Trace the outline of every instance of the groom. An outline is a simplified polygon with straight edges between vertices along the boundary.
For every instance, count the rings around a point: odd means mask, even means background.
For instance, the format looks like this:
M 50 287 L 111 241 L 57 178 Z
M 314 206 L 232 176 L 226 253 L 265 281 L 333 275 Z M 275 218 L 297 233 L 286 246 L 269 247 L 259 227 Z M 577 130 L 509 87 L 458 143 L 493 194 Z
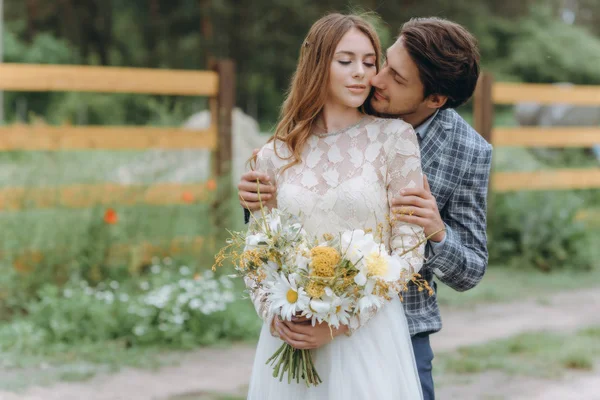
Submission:
M 398 40 L 388 49 L 385 64 L 372 81 L 375 91 L 369 107 L 380 116 L 403 119 L 414 127 L 420 144 L 424 176 L 424 189 L 405 189 L 394 198 L 392 210 L 400 220 L 422 226 L 428 236 L 436 232 L 430 239 L 426 248 L 427 259 L 421 271 L 422 276 L 436 289 L 433 277 L 459 292 L 471 289 L 482 279 L 486 269 L 488 257 L 486 245 L 486 200 L 492 153 L 491 146 L 453 110 L 473 96 L 479 74 L 479 55 L 476 40 L 464 27 L 450 21 L 436 18 L 415 18 L 404 24 Z M 434 400 L 432 369 L 433 354 L 428 336 L 440 330 L 442 323 L 436 297 L 420 291 L 413 285 L 404 297 L 404 305 L 425 400 Z M 244 174 L 238 187 L 241 203 L 250 209 L 258 209 L 256 180 L 261 180 L 260 191 L 265 201 L 275 195 L 275 187 L 269 183 L 269 177 L 257 170 Z M 285 322 L 283 335 L 306 334 L 307 326 L 299 323 Z M 332 339 L 326 327 L 322 333 L 313 334 L 314 347 L 318 347 Z

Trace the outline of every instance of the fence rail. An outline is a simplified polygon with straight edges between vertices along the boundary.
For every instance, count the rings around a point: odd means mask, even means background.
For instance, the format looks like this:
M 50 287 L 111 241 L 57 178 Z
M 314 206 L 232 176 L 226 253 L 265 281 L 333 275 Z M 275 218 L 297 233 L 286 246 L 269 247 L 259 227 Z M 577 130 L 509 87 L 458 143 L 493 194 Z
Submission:
M 216 150 L 218 142 L 217 128 L 212 126 L 203 130 L 194 130 L 175 128 L 114 126 L 59 126 L 37 125 L 18 125 L 0 128 L 0 151 L 21 150 L 35 151 L 40 150 L 52 151 L 65 150 L 112 150 L 135 149 L 139 150 L 148 149 L 199 149 Z
M 492 74 L 483 73 L 480 78 L 474 97 L 474 128 L 495 147 L 538 147 L 559 148 L 576 147 L 587 148 L 600 143 L 600 127 L 503 127 L 493 128 L 494 106 L 498 104 L 514 104 L 524 102 L 534 102 L 542 104 L 568 104 L 582 106 L 600 106 L 600 86 L 590 86 L 502 83 L 495 83 Z M 493 191 L 502 192 L 529 190 L 556 190 L 600 188 L 600 168 L 589 168 L 585 169 L 555 169 L 531 172 L 493 172 L 490 184 Z
M 104 67 L 88 66 L 56 65 L 20 64 L 5 63 L 0 65 L 0 89 L 8 91 L 27 91 L 50 92 L 55 91 L 78 92 L 123 93 L 194 96 L 217 96 L 219 87 L 219 74 L 215 71 L 195 71 L 137 68 Z

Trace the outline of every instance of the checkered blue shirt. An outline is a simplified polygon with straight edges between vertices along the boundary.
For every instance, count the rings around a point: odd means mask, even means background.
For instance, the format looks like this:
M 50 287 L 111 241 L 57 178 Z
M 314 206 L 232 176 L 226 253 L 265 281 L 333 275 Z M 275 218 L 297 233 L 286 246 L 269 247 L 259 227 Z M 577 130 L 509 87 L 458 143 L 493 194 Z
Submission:
M 439 111 L 421 125 L 415 129 L 419 138 L 423 171 L 427 178 L 433 195 L 436 199 L 441 216 L 446 226 L 446 238 L 438 244 L 428 244 L 426 253 L 427 259 L 421 270 L 422 277 L 427 280 L 432 287 L 437 288 L 434 278 L 458 291 L 465 291 L 477 285 L 484 275 L 488 261 L 486 225 L 487 192 L 491 165 L 492 147 L 461 117 L 452 109 Z M 418 292 L 416 285 L 410 285 L 408 292 L 404 296 L 404 306 L 411 335 L 436 332 L 441 329 L 442 323 L 436 293 L 432 296 L 425 292 Z M 250 214 L 245 210 L 246 222 Z
M 434 278 L 458 291 L 465 291 L 477 285 L 484 275 L 488 260 L 486 226 L 487 192 L 491 165 L 492 147 L 461 117 L 453 109 L 439 111 L 427 121 L 416 129 L 420 142 L 423 172 L 427 177 L 433 195 L 436 199 L 441 216 L 446 226 L 446 238 L 437 245 L 428 244 L 426 253 L 427 259 L 421 271 L 422 277 L 428 281 L 432 287 L 437 288 Z M 404 298 L 404 305 L 411 335 L 436 332 L 443 327 L 436 295 L 430 296 L 425 292 L 419 292 L 413 284 Z

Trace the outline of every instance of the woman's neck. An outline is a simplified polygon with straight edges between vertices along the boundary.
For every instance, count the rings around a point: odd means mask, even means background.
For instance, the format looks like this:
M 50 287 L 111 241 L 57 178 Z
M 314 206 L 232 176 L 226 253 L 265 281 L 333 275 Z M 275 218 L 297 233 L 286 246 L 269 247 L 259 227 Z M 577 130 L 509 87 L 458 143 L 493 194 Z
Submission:
M 335 132 L 357 123 L 365 115 L 355 108 L 343 106 L 344 105 L 331 104 L 327 103 L 324 107 L 319 118 L 318 125 L 319 127 L 327 132 Z

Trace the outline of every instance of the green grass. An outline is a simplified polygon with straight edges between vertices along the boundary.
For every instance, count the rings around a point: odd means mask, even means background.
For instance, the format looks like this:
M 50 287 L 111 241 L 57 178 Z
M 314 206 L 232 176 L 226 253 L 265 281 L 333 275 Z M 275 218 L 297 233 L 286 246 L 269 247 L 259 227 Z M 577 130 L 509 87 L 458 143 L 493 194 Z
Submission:
M 177 364 L 191 349 L 175 349 L 166 345 L 130 347 L 126 342 L 121 340 L 91 343 L 36 343 L 35 339 L 24 337 L 22 344 L 7 346 L 0 343 L 0 390 L 20 391 L 30 386 L 44 386 L 61 381 L 82 381 L 92 378 L 98 374 L 115 373 L 126 367 L 155 370 L 165 366 Z M 233 341 L 255 343 L 262 323 L 257 317 L 248 319 L 243 331 L 232 332 L 236 339 L 221 339 L 210 346 L 220 348 L 229 347 Z M 230 311 L 234 316 L 244 315 L 254 315 L 254 310 L 249 300 L 244 299 L 232 304 Z
M 499 371 L 510 375 L 531 376 L 545 378 L 558 378 L 567 370 L 591 371 L 596 361 L 600 359 L 600 326 L 582 330 L 576 333 L 566 334 L 539 332 L 523 334 L 507 339 L 495 341 L 482 345 L 462 348 L 454 352 L 438 354 L 434 362 L 434 369 L 438 375 L 468 375 L 491 371 Z
M 543 302 L 546 297 L 554 294 L 558 291 L 573 290 L 585 288 L 600 287 L 600 268 L 587 272 L 557 271 L 550 273 L 544 273 L 530 268 L 521 270 L 499 266 L 490 266 L 487 271 L 482 281 L 474 288 L 465 292 L 458 292 L 442 284 L 438 284 L 438 304 L 455 307 L 471 307 L 478 304 L 516 301 L 520 299 L 534 297 Z

